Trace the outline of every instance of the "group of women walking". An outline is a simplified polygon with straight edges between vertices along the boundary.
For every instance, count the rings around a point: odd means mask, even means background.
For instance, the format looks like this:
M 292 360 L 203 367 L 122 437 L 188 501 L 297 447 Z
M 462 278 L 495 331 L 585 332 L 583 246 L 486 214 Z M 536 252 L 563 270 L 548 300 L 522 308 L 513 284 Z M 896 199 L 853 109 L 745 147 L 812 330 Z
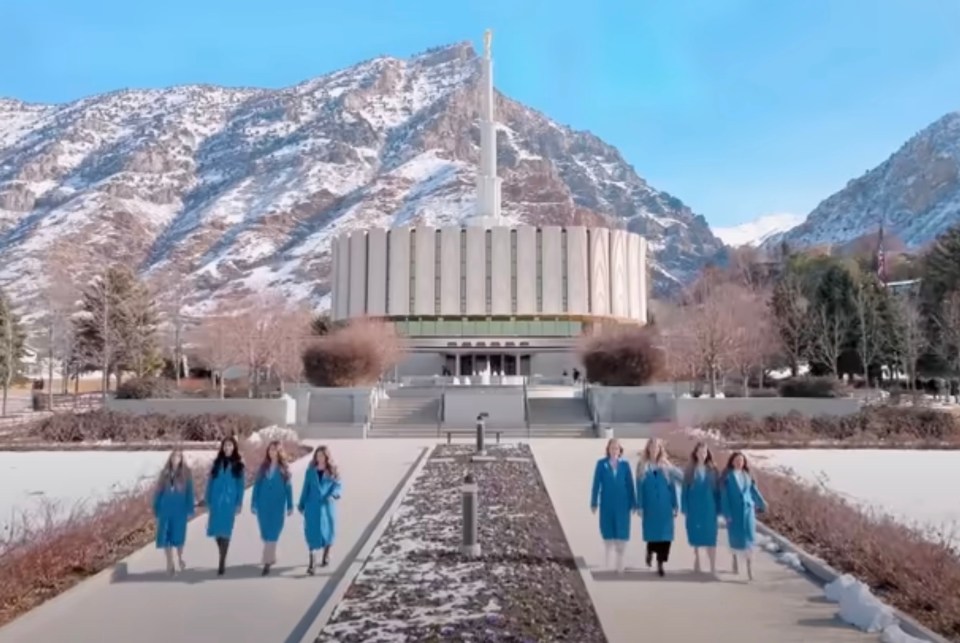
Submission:
M 320 566 L 327 566 L 336 531 L 335 501 L 341 497 L 341 483 L 339 473 L 328 447 L 320 446 L 315 451 L 306 472 L 297 508 L 304 518 L 304 535 L 309 554 L 307 573 L 313 575 L 316 567 L 316 553 L 321 553 Z M 186 568 L 183 556 L 188 521 L 195 513 L 193 476 L 181 450 L 174 450 L 163 468 L 155 489 L 153 508 L 157 523 L 156 546 L 165 551 L 168 573 L 173 574 Z M 207 536 L 214 539 L 218 548 L 218 575 L 224 575 L 236 516 L 241 513 L 246 488 L 246 471 L 237 440 L 231 436 L 222 441 L 207 480 L 205 502 L 208 512 Z M 276 561 L 276 547 L 288 516 L 292 515 L 294 507 L 290 468 L 280 442 L 270 442 L 254 478 L 250 509 L 257 519 L 261 538 L 263 542 L 262 575 L 267 576 Z
M 663 576 L 674 538 L 674 523 L 679 514 L 683 512 L 688 543 L 695 551 L 695 572 L 701 572 L 701 550 L 706 550 L 711 574 L 716 574 L 716 551 L 720 518 L 726 522 L 730 549 L 733 553 L 733 572 L 739 574 L 739 559 L 743 557 L 748 577 L 753 580 L 752 553 L 756 538 L 756 513 L 766 511 L 766 504 L 750 472 L 747 459 L 742 452 L 732 453 L 723 471 L 718 470 L 709 447 L 701 442 L 696 445 L 685 468 L 681 470 L 670 463 L 662 442 L 652 439 L 645 445 L 635 476 L 623 454 L 623 447 L 615 438 L 608 442 L 605 456 L 597 462 L 591 492 L 591 509 L 599 514 L 600 531 L 606 547 L 606 567 L 610 567 L 610 554 L 615 554 L 617 572 L 624 571 L 624 554 L 631 535 L 631 516 L 635 511 L 641 516 L 642 537 L 646 544 L 646 563 L 649 568 L 656 557 L 658 575 Z

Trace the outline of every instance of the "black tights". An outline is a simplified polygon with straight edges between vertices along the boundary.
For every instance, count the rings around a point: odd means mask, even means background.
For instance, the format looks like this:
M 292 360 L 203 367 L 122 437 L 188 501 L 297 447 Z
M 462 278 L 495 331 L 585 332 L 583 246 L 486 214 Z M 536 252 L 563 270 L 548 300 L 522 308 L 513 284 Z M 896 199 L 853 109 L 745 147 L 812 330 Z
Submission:
M 219 554 L 218 571 L 219 574 L 223 574 L 225 570 L 226 557 L 228 552 L 230 542 L 229 538 L 217 537 L 216 540 Z

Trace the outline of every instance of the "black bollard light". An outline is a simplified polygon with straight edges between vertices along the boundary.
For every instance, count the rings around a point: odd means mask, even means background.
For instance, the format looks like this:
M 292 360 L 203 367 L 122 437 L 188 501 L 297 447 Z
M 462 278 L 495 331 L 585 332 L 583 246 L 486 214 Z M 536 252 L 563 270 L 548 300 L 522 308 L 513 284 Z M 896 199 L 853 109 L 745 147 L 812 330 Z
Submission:
M 476 451 L 478 455 L 485 455 L 485 420 L 490 415 L 484 411 L 477 416 L 476 431 Z
M 462 487 L 462 555 L 470 557 L 478 557 L 482 554 L 478 536 L 478 486 L 472 474 L 467 472 Z

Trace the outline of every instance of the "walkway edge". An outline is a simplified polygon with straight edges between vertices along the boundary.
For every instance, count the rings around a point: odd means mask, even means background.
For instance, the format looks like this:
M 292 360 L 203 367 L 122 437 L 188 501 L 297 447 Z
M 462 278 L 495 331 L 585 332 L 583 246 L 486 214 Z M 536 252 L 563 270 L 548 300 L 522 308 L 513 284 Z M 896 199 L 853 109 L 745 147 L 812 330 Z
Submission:
M 391 521 L 397 510 L 415 481 L 420 475 L 436 445 L 430 445 L 422 448 L 420 455 L 409 471 L 383 513 L 357 553 L 353 558 L 333 589 L 319 612 L 307 628 L 301 639 L 301 643 L 314 643 L 320 633 L 326 625 L 345 594 L 360 572 Z
M 586 561 L 581 557 L 574 557 L 577 569 L 585 586 L 595 616 L 607 641 L 611 640 L 610 636 L 598 614 L 594 602 L 595 591 L 591 591 L 594 586 L 594 581 Z M 544 471 L 540 464 L 540 459 L 533 445 L 528 442 L 531 452 L 532 458 L 542 485 L 550 501 L 557 522 L 572 557 L 573 549 L 559 516 L 558 506 L 550 492 L 544 475 Z
M 824 584 L 828 584 L 843 574 L 818 557 L 807 552 L 801 547 L 765 524 L 758 521 L 757 530 L 778 544 L 782 551 L 796 554 L 807 572 Z M 893 612 L 905 633 L 914 637 L 924 639 L 930 643 L 952 643 L 948 639 L 934 632 L 897 608 L 884 602 Z

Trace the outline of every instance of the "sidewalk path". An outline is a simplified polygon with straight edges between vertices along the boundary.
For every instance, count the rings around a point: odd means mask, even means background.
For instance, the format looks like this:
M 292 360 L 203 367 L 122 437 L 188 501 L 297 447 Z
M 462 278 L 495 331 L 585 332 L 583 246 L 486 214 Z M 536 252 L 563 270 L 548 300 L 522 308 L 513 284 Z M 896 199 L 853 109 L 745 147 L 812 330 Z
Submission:
M 645 567 L 639 520 L 634 516 L 626 560 L 627 571 L 621 577 L 603 570 L 604 550 L 596 517 L 589 510 L 589 498 L 595 462 L 603 455 L 605 440 L 537 440 L 532 443 L 534 454 L 574 556 L 586 560 L 592 580 L 587 586 L 610 643 L 630 643 L 641 640 L 672 641 L 709 641 L 713 643 L 767 643 L 877 641 L 879 636 L 862 633 L 835 619 L 836 606 L 822 601 L 822 589 L 804 576 L 777 563 L 769 553 L 757 551 L 754 562 L 755 581 L 747 584 L 745 574 L 739 578 L 730 574 L 731 556 L 724 546 L 727 534 L 721 529 L 718 553 L 719 581 L 711 581 L 693 574 L 693 550 L 687 546 L 682 517 L 677 519 L 676 538 L 663 580 Z M 634 469 L 645 440 L 623 440 L 625 451 Z
M 318 568 L 316 577 L 305 576 L 307 558 L 300 515 L 296 511 L 288 521 L 278 546 L 278 563 L 270 577 L 260 577 L 261 544 L 255 518 L 249 511 L 249 488 L 231 545 L 226 576 L 219 578 L 215 575 L 217 556 L 215 543 L 205 535 L 207 519 L 205 514 L 190 523 L 186 551 L 187 571 L 172 578 L 166 574 L 163 554 L 151 545 L 128 558 L 112 575 L 94 577 L 0 629 L 0 643 L 41 643 L 60 641 L 74 643 L 132 642 L 141 643 L 168 643 L 172 641 L 250 643 L 300 643 L 348 562 L 348 556 L 355 552 L 419 457 L 423 447 L 418 441 L 390 440 L 335 440 L 327 441 L 342 472 L 345 493 L 339 507 L 338 541 L 332 552 L 330 569 Z M 304 458 L 293 465 L 294 499 L 296 505 L 308 459 Z

